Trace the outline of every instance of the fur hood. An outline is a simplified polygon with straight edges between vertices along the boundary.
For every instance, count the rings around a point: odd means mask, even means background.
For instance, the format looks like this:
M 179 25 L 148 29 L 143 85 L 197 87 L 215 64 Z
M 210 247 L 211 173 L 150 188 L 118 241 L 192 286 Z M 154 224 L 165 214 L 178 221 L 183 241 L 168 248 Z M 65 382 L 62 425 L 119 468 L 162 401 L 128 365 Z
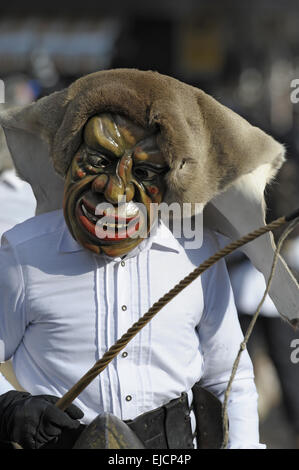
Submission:
M 201 90 L 156 72 L 131 69 L 118 69 L 97 72 L 81 78 L 73 83 L 69 88 L 41 99 L 31 105 L 6 113 L 0 119 L 3 128 L 27 130 L 45 141 L 55 169 L 59 175 L 64 176 L 81 140 L 82 129 L 89 118 L 96 113 L 107 112 L 122 114 L 143 127 L 157 127 L 159 131 L 158 144 L 169 165 L 167 201 L 206 203 L 219 193 L 227 188 L 240 176 L 250 172 L 262 164 L 270 163 L 273 169 L 278 169 L 284 160 L 284 148 L 272 138 L 221 104 Z

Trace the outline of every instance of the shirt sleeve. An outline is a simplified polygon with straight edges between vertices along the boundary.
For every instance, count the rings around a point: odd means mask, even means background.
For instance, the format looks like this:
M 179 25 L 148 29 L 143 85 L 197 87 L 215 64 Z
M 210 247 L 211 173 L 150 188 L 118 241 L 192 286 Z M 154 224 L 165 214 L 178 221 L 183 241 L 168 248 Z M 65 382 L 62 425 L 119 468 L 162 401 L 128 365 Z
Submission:
M 27 325 L 27 321 L 25 307 L 24 283 L 21 266 L 12 247 L 4 240 L 4 244 L 0 249 L 0 362 L 10 359 L 14 354 L 23 338 Z
M 204 360 L 204 371 L 201 381 L 201 385 L 211 391 L 223 402 L 225 393 L 232 370 L 243 336 L 240 326 L 225 262 L 221 260 L 205 273 L 202 280 L 203 284 L 205 306 L 203 316 L 198 327 L 199 338 Z M 265 445 L 259 443 L 257 400 L 257 395 L 252 364 L 246 349 L 242 354 L 237 372 L 233 382 L 228 402 L 229 432 L 229 439 L 228 448 L 237 449 L 244 449 L 265 448 Z

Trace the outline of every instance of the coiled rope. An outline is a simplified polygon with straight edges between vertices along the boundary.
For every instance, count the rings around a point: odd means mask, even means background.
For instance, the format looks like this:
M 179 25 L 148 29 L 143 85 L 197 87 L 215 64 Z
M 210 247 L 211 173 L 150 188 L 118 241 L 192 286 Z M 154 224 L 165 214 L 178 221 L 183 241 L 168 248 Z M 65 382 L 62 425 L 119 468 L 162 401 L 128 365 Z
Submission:
M 56 406 L 64 411 L 82 391 L 91 383 L 94 378 L 104 370 L 113 359 L 117 356 L 120 351 L 126 347 L 130 340 L 134 338 L 141 329 L 145 327 L 156 314 L 177 295 L 194 280 L 210 267 L 218 261 L 242 246 L 266 233 L 271 231 L 294 219 L 299 216 L 299 210 L 287 216 L 281 217 L 266 225 L 244 236 L 238 240 L 231 243 L 213 255 L 183 279 L 178 284 L 162 297 L 135 323 L 128 330 L 120 339 L 105 352 L 101 359 L 97 361 L 91 369 L 63 396 L 56 402 Z

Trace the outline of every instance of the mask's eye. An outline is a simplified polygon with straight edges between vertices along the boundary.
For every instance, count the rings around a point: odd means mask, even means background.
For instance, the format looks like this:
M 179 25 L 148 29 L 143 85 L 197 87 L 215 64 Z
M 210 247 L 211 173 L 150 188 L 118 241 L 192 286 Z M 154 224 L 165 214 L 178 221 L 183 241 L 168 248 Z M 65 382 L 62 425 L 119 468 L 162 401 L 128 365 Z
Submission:
M 94 167 L 99 168 L 104 168 L 108 167 L 111 163 L 111 160 L 107 157 L 101 154 L 88 154 L 87 158 L 87 162 Z
M 147 181 L 151 180 L 155 177 L 157 176 L 158 172 L 156 172 L 144 167 L 135 167 L 133 171 L 134 175 L 138 180 Z

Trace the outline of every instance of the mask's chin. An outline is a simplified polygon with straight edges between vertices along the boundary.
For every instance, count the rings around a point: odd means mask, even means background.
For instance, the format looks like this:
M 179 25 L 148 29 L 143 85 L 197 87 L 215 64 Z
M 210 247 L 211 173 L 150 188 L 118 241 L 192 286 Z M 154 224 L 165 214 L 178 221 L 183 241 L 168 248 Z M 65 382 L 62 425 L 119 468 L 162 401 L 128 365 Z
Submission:
M 102 245 L 101 247 L 101 251 L 106 254 L 106 255 L 114 258 L 119 257 L 125 256 L 126 255 L 139 245 L 143 240 L 142 238 L 137 238 L 139 239 L 134 240 L 118 242 L 117 244 L 113 245 Z

